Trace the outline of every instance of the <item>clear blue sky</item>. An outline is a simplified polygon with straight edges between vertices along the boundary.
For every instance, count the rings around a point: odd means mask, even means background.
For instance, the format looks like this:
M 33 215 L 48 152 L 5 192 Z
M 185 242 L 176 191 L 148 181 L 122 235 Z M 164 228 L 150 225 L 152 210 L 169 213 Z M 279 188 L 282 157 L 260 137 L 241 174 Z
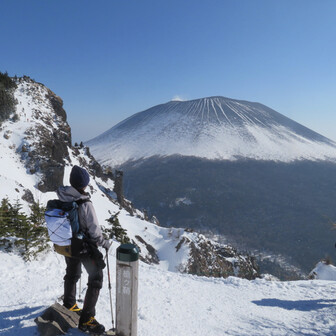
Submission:
M 260 102 L 336 141 L 336 0 L 130 0 L 2 0 L 0 4 L 0 71 L 8 71 L 9 75 L 27 75 L 44 84 L 62 97 L 72 131 L 74 141 L 88 140 L 108 129 L 118 122 L 135 113 L 178 96 L 184 99 L 192 99 L 215 95 Z

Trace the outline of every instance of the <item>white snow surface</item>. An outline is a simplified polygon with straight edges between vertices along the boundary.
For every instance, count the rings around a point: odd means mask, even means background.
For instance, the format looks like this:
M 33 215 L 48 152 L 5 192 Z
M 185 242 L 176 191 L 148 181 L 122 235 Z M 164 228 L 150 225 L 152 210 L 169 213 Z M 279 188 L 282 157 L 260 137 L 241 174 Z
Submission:
M 314 132 L 269 108 L 261 104 L 230 99 L 222 97 L 210 97 L 191 101 L 174 101 L 153 107 L 145 111 L 137 113 L 113 127 L 109 130 L 86 143 L 98 161 L 102 164 L 112 166 L 117 166 L 129 161 L 147 158 L 154 156 L 168 156 L 173 155 L 192 156 L 214 160 L 235 160 L 241 158 L 289 162 L 295 160 L 336 160 L 336 144 L 330 140 Z
M 138 336 L 145 336 L 186 336 L 209 335 L 214 336 L 233 335 L 237 336 L 250 335 L 336 335 L 335 313 L 336 309 L 336 281 L 313 280 L 286 282 L 259 280 L 250 281 L 232 277 L 225 279 L 200 277 L 170 272 L 140 262 L 139 275 Z M 37 335 L 37 328 L 33 320 L 62 295 L 65 264 L 62 256 L 52 253 L 41 256 L 39 260 L 26 263 L 18 256 L 0 252 L 0 295 L 1 299 L 0 310 L 0 335 L 23 336 Z M 106 273 L 105 269 L 105 280 L 97 306 L 97 319 L 108 328 L 112 328 Z M 112 288 L 115 288 L 115 243 L 109 252 L 112 276 Z M 82 298 L 85 292 L 87 274 L 83 270 L 82 289 Z M 78 330 L 72 329 L 68 335 L 79 335 Z M 115 302 L 115 289 L 111 299 Z

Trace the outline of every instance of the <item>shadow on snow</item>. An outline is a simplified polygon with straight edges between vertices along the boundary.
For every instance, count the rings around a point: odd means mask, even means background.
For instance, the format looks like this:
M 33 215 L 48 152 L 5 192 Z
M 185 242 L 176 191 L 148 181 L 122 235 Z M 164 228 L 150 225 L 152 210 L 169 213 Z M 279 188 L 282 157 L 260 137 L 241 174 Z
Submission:
M 41 314 L 41 312 L 46 308 L 43 306 L 39 306 L 35 307 L 27 307 L 13 310 L 0 312 L 0 332 L 1 336 L 27 336 L 38 335 L 37 326 L 29 326 L 25 327 L 23 321 L 32 320 L 32 321 Z
M 321 299 L 317 300 L 302 300 L 292 301 L 288 300 L 270 299 L 261 299 L 263 300 L 253 301 L 251 302 L 259 306 L 273 307 L 277 307 L 282 308 L 287 310 L 310 311 L 317 310 L 330 307 L 334 307 L 336 303 L 336 300 L 325 300 Z

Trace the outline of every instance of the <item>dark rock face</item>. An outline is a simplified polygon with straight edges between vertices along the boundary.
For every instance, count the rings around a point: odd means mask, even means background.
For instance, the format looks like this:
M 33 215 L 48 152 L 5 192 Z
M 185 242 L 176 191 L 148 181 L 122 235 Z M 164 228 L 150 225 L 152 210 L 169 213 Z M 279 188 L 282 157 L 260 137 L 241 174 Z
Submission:
M 116 170 L 115 175 L 115 182 L 114 191 L 117 195 L 117 199 L 120 204 L 123 205 L 124 200 L 123 191 L 123 172 L 119 170 Z
M 56 114 L 57 115 L 61 117 L 65 123 L 67 118 L 65 110 L 63 108 L 63 100 L 53 92 L 50 90 L 48 90 L 48 94 L 46 96 L 47 100 L 48 98 Z
M 83 166 L 87 166 L 87 169 L 95 176 L 100 178 L 104 181 L 105 181 L 109 178 L 113 179 L 113 174 L 104 172 L 101 166 L 91 154 L 89 148 L 87 147 L 82 147 L 84 151 L 84 154 L 89 158 L 89 162 L 88 166 L 86 162 L 81 162 L 81 158 L 79 158 L 79 159 Z M 79 154 L 80 153 L 78 148 L 74 148 L 75 154 Z
M 136 211 L 131 202 L 126 199 L 125 200 L 123 189 L 123 171 L 119 170 L 116 170 L 114 174 L 109 173 L 106 176 L 112 175 L 112 179 L 114 179 L 114 183 L 115 181 L 113 192 L 116 194 L 118 203 L 119 203 L 120 207 L 125 209 L 129 212 L 132 217 Z M 147 215 L 144 211 L 144 219 L 148 221 Z
M 154 247 L 146 242 L 143 238 L 137 235 L 135 237 L 140 243 L 144 245 L 147 251 L 147 255 L 145 259 L 141 254 L 140 256 L 140 260 L 146 263 L 151 264 L 159 264 L 160 261 L 156 251 Z M 138 247 L 140 248 L 139 245 Z M 141 252 L 141 249 L 140 250 Z
M 50 131 L 50 130 L 42 126 L 38 126 L 26 132 L 27 138 L 33 140 L 37 138 L 39 141 L 34 143 L 34 149 L 29 151 L 27 156 L 26 165 L 30 173 L 34 173 L 38 172 L 42 174 L 42 178 L 37 188 L 43 192 L 54 191 L 59 186 L 63 184 L 64 170 L 65 163 L 64 158 L 69 160 L 68 147 L 71 147 L 71 141 L 70 128 L 66 123 L 57 130 Z M 26 153 L 23 149 L 22 154 Z

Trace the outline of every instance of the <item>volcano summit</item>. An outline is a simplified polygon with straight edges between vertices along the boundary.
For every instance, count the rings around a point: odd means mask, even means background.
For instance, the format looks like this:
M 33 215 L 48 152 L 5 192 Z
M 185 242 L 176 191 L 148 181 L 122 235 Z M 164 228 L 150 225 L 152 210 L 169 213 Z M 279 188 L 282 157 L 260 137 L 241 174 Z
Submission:
M 334 160 L 336 156 L 336 144 L 332 141 L 288 118 L 260 103 L 236 100 L 222 97 L 210 97 L 188 101 L 173 101 L 159 105 L 138 113 L 121 122 L 99 136 L 91 140 L 87 144 L 101 164 L 112 166 L 120 165 L 126 162 L 154 156 L 167 156 L 174 155 L 191 156 L 208 159 L 235 160 L 239 158 L 288 162 L 296 160 Z

